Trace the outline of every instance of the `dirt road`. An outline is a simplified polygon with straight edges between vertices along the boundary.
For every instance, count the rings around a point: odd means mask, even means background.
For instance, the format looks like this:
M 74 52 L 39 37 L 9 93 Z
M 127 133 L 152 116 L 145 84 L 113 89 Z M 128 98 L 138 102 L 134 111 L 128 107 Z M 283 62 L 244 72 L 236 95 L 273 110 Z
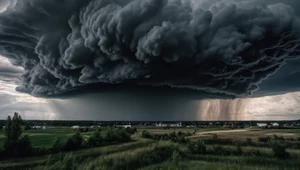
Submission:
M 249 131 L 249 129 L 238 129 L 234 130 L 223 130 L 213 131 L 209 131 L 199 132 L 192 136 L 188 137 L 189 138 L 193 138 L 203 136 L 208 136 L 212 134 L 228 133 L 244 132 Z

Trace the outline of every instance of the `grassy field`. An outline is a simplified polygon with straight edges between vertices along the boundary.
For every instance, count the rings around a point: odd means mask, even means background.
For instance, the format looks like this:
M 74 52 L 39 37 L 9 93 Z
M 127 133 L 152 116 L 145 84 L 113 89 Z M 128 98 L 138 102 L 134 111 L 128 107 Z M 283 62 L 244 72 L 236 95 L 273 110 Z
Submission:
M 24 131 L 22 135 L 28 135 L 30 140 L 31 140 L 33 148 L 34 147 L 42 147 L 46 148 L 50 147 L 55 140 L 57 138 L 61 138 L 62 140 L 66 140 L 66 139 L 74 134 L 75 130 L 68 127 L 64 127 L 66 128 L 45 129 L 41 129 Z M 0 131 L 0 146 L 2 146 L 4 142 L 5 137 L 3 131 Z M 92 132 L 84 132 L 81 134 L 85 137 L 86 137 L 90 136 Z M 104 133 L 105 131 L 101 132 Z
M 165 129 L 164 128 L 138 128 L 138 133 L 132 135 L 132 141 L 120 144 L 86 149 L 70 152 L 60 153 L 35 157 L 11 159 L 0 161 L 0 169 L 41 169 L 45 170 L 50 169 L 64 169 L 66 165 L 71 166 L 77 170 L 86 169 L 113 170 L 122 169 L 161 170 L 169 169 L 172 170 L 232 170 L 300 170 L 300 150 L 293 148 L 292 144 L 300 143 L 300 129 L 245 129 L 235 130 L 215 128 L 207 129 L 185 128 Z M 215 138 L 222 139 L 230 139 L 235 142 L 243 142 L 251 138 L 254 144 L 252 145 L 242 145 L 240 153 L 236 153 L 238 147 L 234 144 L 219 144 L 205 143 L 206 147 L 206 154 L 191 153 L 188 149 L 188 144 L 182 143 L 175 143 L 168 140 L 161 141 L 141 138 L 143 130 L 147 130 L 150 134 L 155 135 L 170 134 L 174 132 L 183 132 L 192 134 L 187 137 L 192 143 L 199 140 L 211 139 Z M 58 129 L 32 130 L 24 132 L 24 135 L 28 135 L 34 147 L 50 147 L 54 140 L 58 137 L 65 139 L 74 134 L 74 130 L 67 128 L 60 128 Z M 282 137 L 287 141 L 291 143 L 287 150 L 290 156 L 284 159 L 279 159 L 274 156 L 274 152 L 269 144 L 259 145 L 259 138 L 264 137 L 274 137 L 274 135 Z M 0 134 L 0 146 L 4 139 L 3 131 Z M 92 132 L 85 132 L 81 134 L 86 137 L 90 136 Z M 100 132 L 105 134 L 105 129 Z

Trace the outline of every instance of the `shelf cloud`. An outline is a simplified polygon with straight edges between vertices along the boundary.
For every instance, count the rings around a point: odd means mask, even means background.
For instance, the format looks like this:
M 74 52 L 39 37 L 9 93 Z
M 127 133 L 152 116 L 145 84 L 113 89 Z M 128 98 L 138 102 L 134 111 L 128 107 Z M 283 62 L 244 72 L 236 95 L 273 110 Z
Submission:
M 11 1 L 11 5 L 4 12 L 0 13 L 0 54 L 8 58 L 13 64 L 24 68 L 19 86 L 15 89 L 38 96 L 47 96 L 60 95 L 70 91 L 76 91 L 81 88 L 93 84 L 119 85 L 166 86 L 177 88 L 187 88 L 211 93 L 242 97 L 251 95 L 259 88 L 259 84 L 275 73 L 286 64 L 288 60 L 297 58 L 300 54 L 300 20 L 293 7 L 285 3 L 257 0 L 84 0 L 19 0 Z

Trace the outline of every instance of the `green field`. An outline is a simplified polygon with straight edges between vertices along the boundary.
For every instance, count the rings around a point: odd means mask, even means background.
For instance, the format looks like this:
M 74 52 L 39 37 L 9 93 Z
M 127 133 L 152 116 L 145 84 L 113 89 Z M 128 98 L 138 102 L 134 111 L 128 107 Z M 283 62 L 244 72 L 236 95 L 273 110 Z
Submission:
M 55 129 L 47 129 L 41 130 L 43 129 L 35 130 L 24 131 L 22 136 L 27 135 L 28 135 L 32 143 L 32 146 L 35 147 L 46 147 L 44 148 L 50 147 L 56 138 L 62 138 L 60 139 L 65 140 L 69 137 L 74 134 L 74 129 L 68 128 L 59 128 Z M 0 130 L 0 146 L 2 146 L 4 142 L 5 137 L 2 130 L 1 132 Z M 89 135 L 92 133 L 90 132 L 82 133 L 84 135 L 90 136 Z
M 237 130 L 223 129 L 207 129 L 185 128 L 168 129 L 158 128 L 149 128 L 139 127 L 137 133 L 131 136 L 132 140 L 131 142 L 93 148 L 89 148 L 81 150 L 34 157 L 9 159 L 0 161 L 0 169 L 39 169 L 43 170 L 52 169 L 65 169 L 70 166 L 74 169 L 79 170 L 85 169 L 114 170 L 130 170 L 134 169 L 149 170 L 211 170 L 276 170 L 300 170 L 300 150 L 296 147 L 300 146 L 300 129 L 241 129 Z M 232 143 L 225 144 L 205 143 L 206 150 L 205 153 L 193 153 L 189 151 L 189 143 L 180 143 L 169 140 L 160 140 L 146 139 L 142 137 L 142 133 L 145 129 L 152 135 L 170 134 L 174 132 L 179 132 L 192 133 L 192 136 L 185 137 L 192 143 L 199 140 L 209 141 L 216 138 L 221 141 L 229 138 Z M 32 130 L 22 133 L 29 136 L 34 147 L 40 147 L 49 148 L 57 137 L 65 139 L 74 134 L 74 130 L 69 128 L 60 128 L 56 129 Z M 284 142 L 288 142 L 287 151 L 290 156 L 284 159 L 280 159 L 274 156 L 274 153 L 269 143 L 261 143 L 258 138 L 274 137 L 274 135 L 283 137 Z M 81 134 L 86 138 L 90 136 L 92 132 L 86 132 Z M 2 131 L 0 134 L 0 144 L 5 139 Z M 251 145 L 244 144 L 250 137 L 253 142 Z M 237 143 L 242 144 L 239 152 L 237 147 Z M 105 128 L 100 134 L 105 133 Z

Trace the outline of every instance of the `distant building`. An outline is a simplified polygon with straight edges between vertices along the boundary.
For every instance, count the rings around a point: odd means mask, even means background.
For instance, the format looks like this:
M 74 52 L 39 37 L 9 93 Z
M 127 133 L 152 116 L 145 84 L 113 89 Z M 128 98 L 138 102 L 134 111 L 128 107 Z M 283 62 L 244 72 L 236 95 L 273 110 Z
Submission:
M 272 127 L 279 127 L 279 124 L 277 123 L 272 123 L 272 125 L 271 123 Z
M 129 125 L 123 125 L 124 128 L 131 128 L 133 126 Z
M 46 126 L 32 126 L 32 129 L 46 129 Z
M 75 129 L 79 129 L 81 127 L 77 125 L 75 125 L 70 128 Z
M 158 127 L 167 127 L 169 125 L 167 124 L 163 123 L 159 123 L 155 125 Z
M 155 125 L 158 127 L 182 127 L 182 123 L 181 122 L 179 123 L 174 124 L 176 123 L 168 123 L 170 124 L 166 123 L 160 123 Z
M 268 124 L 266 123 L 257 123 L 257 127 L 264 128 L 268 126 Z
M 133 126 L 131 125 L 115 125 L 115 127 L 124 128 L 131 128 Z

